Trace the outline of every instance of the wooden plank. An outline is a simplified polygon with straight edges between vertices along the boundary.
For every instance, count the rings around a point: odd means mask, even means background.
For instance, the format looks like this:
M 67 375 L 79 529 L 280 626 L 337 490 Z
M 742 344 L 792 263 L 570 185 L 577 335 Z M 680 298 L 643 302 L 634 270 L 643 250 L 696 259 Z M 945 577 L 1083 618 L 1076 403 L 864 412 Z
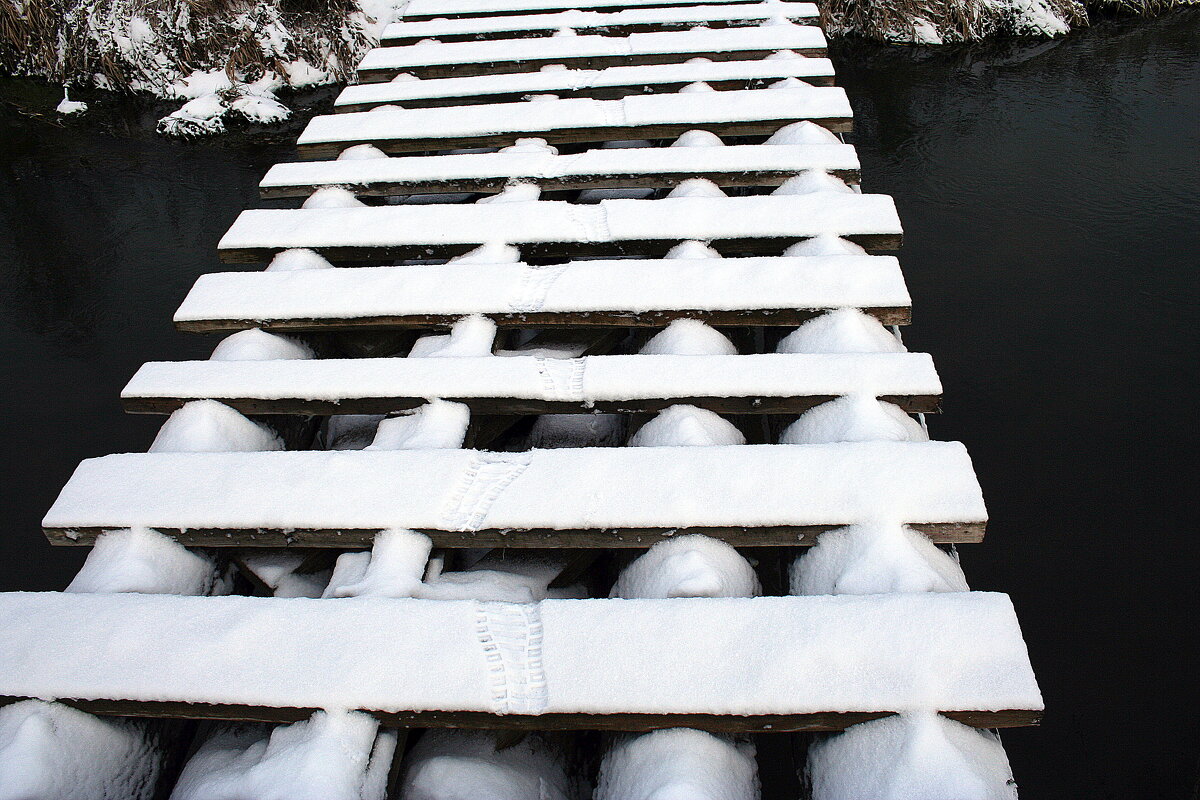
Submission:
M 311 248 L 333 262 L 455 257 L 492 242 L 515 245 L 526 258 L 557 258 L 587 255 L 662 255 L 682 240 L 708 241 L 720 253 L 777 254 L 796 241 L 821 235 L 846 237 L 869 251 L 894 251 L 900 246 L 902 229 L 894 203 L 889 196 L 820 192 L 808 194 L 731 197 L 686 197 L 651 200 L 607 200 L 589 206 L 556 201 L 520 201 L 489 204 L 362 207 L 243 211 L 217 246 L 222 260 L 231 263 L 259 263 L 286 249 Z
M 435 546 L 635 547 L 686 530 L 698 530 L 738 544 L 798 544 L 831 527 L 887 516 L 932 532 L 939 542 L 979 539 L 987 514 L 970 460 L 961 444 L 950 442 L 865 442 L 827 445 L 751 445 L 686 449 L 646 447 L 555 449 L 503 454 L 462 450 L 119 454 L 83 461 L 42 522 L 48 537 L 60 543 L 86 543 L 102 530 L 141 526 L 157 528 L 185 543 L 208 546 L 359 546 L 380 529 L 400 527 L 431 532 Z
M 373 111 L 313 117 L 298 139 L 298 152 L 304 158 L 334 158 L 348 147 L 367 143 L 391 154 L 417 153 L 457 148 L 508 146 L 519 138 L 539 137 L 553 144 L 636 139 L 673 139 L 690 130 L 703 129 L 720 136 L 768 136 L 788 124 L 808 120 L 836 132 L 849 130 L 852 111 L 844 90 L 838 87 L 749 90 L 704 93 L 702 103 L 692 93 L 631 96 L 616 100 L 571 99 L 400 110 L 377 109 Z
M 744 146 L 595 149 L 572 155 L 544 153 L 505 152 L 380 159 L 293 162 L 274 165 L 260 183 L 260 193 L 263 198 L 306 197 L 323 186 L 343 186 L 359 196 L 388 196 L 410 193 L 498 192 L 512 182 L 533 183 L 545 191 L 638 187 L 645 188 L 671 188 L 690 178 L 706 178 L 722 188 L 746 186 L 777 186 L 804 170 L 822 170 L 854 184 L 859 180 L 859 162 L 853 146 L 837 144 Z
M 572 98 L 616 99 L 650 92 L 665 93 L 676 92 L 690 83 L 706 82 L 716 91 L 758 89 L 787 78 L 795 78 L 814 86 L 832 86 L 834 70 L 829 59 L 796 57 L 792 59 L 770 59 L 754 61 L 727 61 L 618 67 L 596 70 L 564 69 L 510 74 L 359 84 L 346 87 L 336 100 L 334 110 L 340 113 L 367 111 L 382 105 L 397 105 L 407 108 L 494 103 L 519 102 L 533 96 L 551 93 Z
M 418 407 L 434 397 L 467 404 L 474 414 L 641 413 L 683 403 L 731 414 L 800 413 L 830 399 L 852 393 L 868 393 L 895 403 L 910 412 L 935 412 L 942 388 L 931 358 L 923 353 L 865 353 L 857 354 L 770 354 L 715 356 L 624 355 L 553 359 L 531 357 L 326 359 L 315 360 L 154 362 L 143 365 L 121 393 L 126 410 L 135 413 L 168 413 L 193 400 L 214 399 L 247 414 L 377 414 Z
M 427 20 L 447 17 L 458 18 L 471 18 L 531 14 L 576 9 L 600 12 L 615 12 L 636 8 L 665 8 L 701 5 L 756 4 L 762 0 L 506 0 L 496 3 L 473 0 L 419 0 L 406 4 L 402 20 Z
M 826 41 L 820 27 L 784 24 L 749 28 L 703 29 L 632 34 L 622 37 L 594 35 L 419 44 L 401 47 L 380 47 L 367 52 L 357 69 L 357 77 L 364 83 L 385 82 L 403 74 L 424 78 L 458 77 L 535 71 L 550 65 L 590 69 L 643 64 L 675 64 L 702 57 L 713 61 L 758 60 L 784 50 L 803 56 L 825 56 Z
M 581 730 L 624 732 L 645 732 L 667 728 L 683 727 L 725 734 L 753 733 L 838 732 L 857 724 L 893 715 L 888 712 L 827 712 L 806 714 L 729 716 L 708 714 L 555 714 L 530 715 L 432 711 L 428 712 L 369 712 L 386 728 L 441 728 L 526 731 Z M 65 698 L 57 701 L 89 713 L 105 716 L 258 722 L 285 724 L 307 720 L 318 708 L 277 708 L 243 705 L 137 701 L 81 700 Z M 944 716 L 973 727 L 990 729 L 1033 726 L 1040 724 L 1044 711 L 1010 709 L 994 711 L 941 711 Z M 0 695 L 0 706 L 27 698 Z
M 570 10 L 544 13 L 415 21 L 406 18 L 388 25 L 381 36 L 380 46 L 405 46 L 431 38 L 444 42 L 539 36 L 549 36 L 565 28 L 581 33 L 600 33 L 610 35 L 627 35 L 635 32 L 683 30 L 701 25 L 713 28 L 751 26 L 778 19 L 800 22 L 817 19 L 819 11 L 815 4 L 803 2 L 780 2 L 769 4 L 700 5 L 653 8 L 626 8 L 609 12 Z

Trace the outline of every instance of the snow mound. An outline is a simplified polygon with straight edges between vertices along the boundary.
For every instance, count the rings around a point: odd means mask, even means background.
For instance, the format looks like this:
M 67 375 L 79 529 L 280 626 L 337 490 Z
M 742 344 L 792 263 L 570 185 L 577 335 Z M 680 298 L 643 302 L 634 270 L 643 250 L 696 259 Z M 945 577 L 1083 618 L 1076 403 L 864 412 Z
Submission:
M 705 242 L 694 240 L 687 240 L 675 245 L 665 254 L 664 259 L 700 259 L 723 258 L 722 254 Z
M 705 130 L 690 130 L 680 135 L 670 146 L 673 147 L 697 147 L 724 146 L 724 143 L 718 135 Z
M 521 256 L 520 250 L 516 246 L 495 242 L 489 242 L 481 245 L 468 252 L 449 259 L 447 263 L 468 264 L 493 264 L 516 263 L 520 262 Z
M 405 800 L 570 800 L 573 796 L 562 756 L 549 738 L 541 734 L 530 734 L 512 746 L 497 750 L 494 737 L 489 732 L 461 730 L 427 730 L 407 757 L 400 795 Z
M 255 361 L 309 359 L 314 357 L 313 351 L 305 344 L 293 338 L 253 328 L 234 333 L 224 338 L 213 350 L 209 360 L 224 361 Z
M 811 169 L 802 172 L 788 179 L 772 192 L 773 195 L 800 195 L 818 192 L 854 193 L 852 189 L 843 181 L 821 170 Z
M 229 105 L 229 110 L 237 113 L 250 122 L 260 124 L 273 124 L 287 119 L 291 114 L 290 110 L 272 96 L 248 93 L 235 98 Z
M 829 234 L 820 234 L 820 235 L 806 239 L 791 245 L 783 251 L 783 256 L 817 256 L 850 254 L 855 255 L 866 255 L 866 250 L 857 244 L 842 238 Z
M 213 93 L 200 96 L 185 103 L 180 109 L 160 119 L 156 127 L 158 133 L 185 138 L 190 138 L 219 133 L 225 130 L 223 119 L 227 107 L 219 95 Z
M 658 542 L 622 570 L 610 593 L 611 597 L 627 599 L 657 599 L 695 597 L 753 597 L 761 593 L 760 583 L 750 563 L 727 543 L 699 534 L 689 534 Z
M 601 766 L 594 800 L 759 800 L 759 786 L 754 746 L 749 743 L 735 744 L 724 738 L 698 730 L 678 728 L 654 731 L 643 735 L 619 739 L 606 754 Z
M 856 309 L 836 309 L 807 321 L 781 340 L 775 351 L 779 353 L 858 353 L 881 352 L 906 352 L 904 345 L 875 318 Z
M 354 194 L 345 188 L 334 186 L 318 188 L 303 202 L 301 209 L 318 209 L 364 207 L 364 203 L 357 199 Z
M 498 152 L 505 153 L 543 153 L 551 155 L 558 155 L 558 147 L 550 146 L 544 138 L 518 138 L 513 145 L 502 148 Z
M 887 441 L 929 441 L 929 435 L 916 420 L 896 405 L 867 395 L 849 395 L 823 403 L 805 412 L 781 433 L 779 444 L 823 444 L 839 442 Z
M 485 196 L 476 201 L 479 204 L 535 201 L 539 199 L 541 191 L 537 184 L 524 182 L 507 184 L 502 191 L 496 194 Z
M 333 415 L 326 419 L 319 441 L 324 450 L 361 450 L 367 448 L 373 442 L 378 425 L 385 419 L 385 415 Z
M 827 144 L 841 144 L 841 140 L 833 133 L 827 129 L 811 121 L 802 121 L 793 123 L 780 128 L 766 140 L 765 144 L 776 145 L 804 145 Z
M 773 82 L 767 87 L 770 90 L 783 90 L 806 89 L 814 88 L 812 85 L 795 77 L 788 77 L 783 79 Z
M 427 404 L 385 419 L 379 423 L 372 444 L 366 449 L 373 450 L 439 449 L 462 447 L 470 420 L 470 409 L 464 404 L 439 400 L 432 400 Z
M 102 719 L 60 704 L 36 700 L 26 700 L 0 707 L 0 800 L 151 800 L 161 769 L 161 754 L 145 732 L 144 723 L 124 720 Z
M 717 330 L 698 320 L 688 319 L 676 319 L 650 339 L 640 350 L 639 354 L 664 355 L 735 355 L 738 351 L 731 341 Z
M 481 315 L 471 315 L 460 319 L 454 323 L 449 334 L 429 335 L 420 338 L 413 345 L 407 357 L 414 358 L 436 357 L 455 358 L 491 356 L 496 333 L 496 322 Z
M 700 178 L 690 178 L 682 181 L 671 190 L 667 196 L 671 198 L 687 198 L 691 197 L 712 198 L 723 198 L 728 196 L 715 183 L 708 179 Z
M 421 599 L 438 600 L 474 600 L 488 602 L 528 603 L 538 602 L 550 595 L 545 578 L 495 570 L 470 570 L 458 572 L 441 573 L 426 580 L 415 595 Z
M 362 144 L 350 146 L 341 151 L 336 160 L 367 160 L 385 158 L 390 158 L 387 154 L 372 144 Z
M 240 563 L 251 572 L 270 589 L 274 597 L 297 597 L 320 598 L 331 577 L 331 570 L 326 569 L 310 573 L 301 573 L 297 572 L 308 556 L 305 552 L 261 550 L 257 549 L 240 556 Z
M 716 91 L 712 86 L 705 82 L 701 81 L 697 81 L 685 85 L 678 90 L 678 93 L 703 93 Z
M 866 797 L 884 800 L 1016 800 L 1018 795 L 1005 752 L 994 734 L 927 712 L 900 715 L 859 724 L 810 746 L 807 771 L 812 787 L 812 800 L 861 800 Z
M 190 758 L 170 796 L 171 800 L 378 800 L 385 799 L 387 773 L 396 746 L 395 734 L 387 732 L 377 735 L 378 721 L 361 712 L 317 712 L 309 720 L 273 728 L 262 725 L 230 725 L 219 728 Z
M 626 419 L 620 414 L 544 414 L 537 417 L 528 437 L 528 446 L 532 449 L 546 449 L 570 447 L 598 447 L 617 446 L 625 441 Z
M 685 404 L 677 404 L 665 408 L 633 434 L 628 444 L 635 447 L 710 446 L 738 445 L 745 444 L 745 437 L 732 423 L 712 411 Z
M 921 533 L 898 523 L 876 522 L 855 525 L 821 534 L 818 543 L 794 561 L 791 571 L 790 591 L 792 595 L 875 594 L 922 592 L 969 592 L 966 579 L 958 563 Z
M 305 248 L 295 248 L 281 251 L 274 256 L 265 271 L 273 271 L 277 272 L 322 269 L 330 269 L 334 267 L 325 258 L 313 250 Z
M 97 539 L 84 564 L 65 591 L 79 593 L 104 593 L 131 592 L 149 594 L 170 594 L 199 596 L 211 594 L 218 585 L 216 567 L 211 559 L 191 551 L 162 534 L 147 528 L 136 528 L 106 532 Z
M 214 400 L 199 400 L 186 403 L 171 414 L 161 428 L 147 452 L 238 452 L 275 451 L 285 449 L 282 439 L 266 425 L 253 421 L 232 408 Z
M 364 562 L 361 552 L 340 555 L 329 584 L 324 593 L 323 597 L 415 597 L 419 592 L 431 549 L 431 541 L 426 535 L 404 529 L 396 529 L 381 532 L 375 536 L 369 558 Z M 344 567 L 341 561 L 347 556 L 353 556 Z

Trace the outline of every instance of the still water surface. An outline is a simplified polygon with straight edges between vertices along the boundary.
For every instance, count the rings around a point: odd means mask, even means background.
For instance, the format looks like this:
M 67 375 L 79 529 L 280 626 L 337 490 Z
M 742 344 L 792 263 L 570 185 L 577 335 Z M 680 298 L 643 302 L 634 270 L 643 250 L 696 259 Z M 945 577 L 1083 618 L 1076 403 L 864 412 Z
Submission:
M 1197 579 L 1200 545 L 1197 527 L 1197 263 L 1200 258 L 1200 14 L 1192 11 L 1149 22 L 1106 24 L 1054 43 L 925 51 L 856 46 L 835 51 L 840 77 L 854 104 L 866 190 L 894 195 L 907 230 L 902 260 L 915 303 L 915 323 L 905 334 L 911 349 L 932 351 L 946 387 L 945 414 L 931 423 L 936 438 L 963 440 L 971 449 L 992 512 L 987 543 L 960 549 L 974 588 L 1009 592 L 1015 600 L 1049 707 L 1044 726 L 1003 736 L 1025 798 L 1182 798 L 1195 796 L 1200 737 Z M 80 458 L 146 448 L 158 420 L 122 415 L 117 397 L 126 380 L 143 360 L 205 358 L 212 343 L 173 332 L 170 314 L 198 274 L 219 268 L 213 245 L 240 210 L 254 202 L 256 181 L 271 163 L 290 158 L 292 131 L 276 132 L 270 142 L 237 135 L 197 144 L 172 143 L 152 135 L 153 111 L 122 108 L 65 127 L 27 112 L 52 107 L 57 98 L 36 84 L 8 81 L 0 84 L 0 398 L 6 429 L 1 437 L 0 589 L 61 589 L 81 562 L 83 554 L 46 545 L 37 522 Z

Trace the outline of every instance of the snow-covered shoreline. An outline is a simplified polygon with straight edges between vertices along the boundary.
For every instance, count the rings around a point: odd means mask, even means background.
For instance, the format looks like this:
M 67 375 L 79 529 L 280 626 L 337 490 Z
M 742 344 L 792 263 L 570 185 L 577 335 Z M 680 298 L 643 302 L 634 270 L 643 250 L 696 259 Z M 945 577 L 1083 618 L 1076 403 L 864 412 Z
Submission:
M 48 0 L 0 0 L 0 73 L 44 78 L 67 86 L 59 113 L 80 113 L 87 105 L 68 98 L 67 90 L 77 88 L 141 94 L 181 102 L 181 107 L 159 120 L 159 133 L 187 137 L 221 133 L 229 120 L 240 119 L 259 124 L 279 123 L 293 112 L 275 96 L 280 89 L 303 89 L 350 80 L 354 65 L 378 40 L 385 24 L 401 11 L 407 0 L 169 0 L 151 7 L 134 0 L 66 0 L 61 6 Z M 1197 0 L 957 0 L 934 3 L 901 2 L 897 0 L 827 0 L 821 4 L 822 24 L 830 37 L 853 35 L 892 43 L 937 44 L 970 41 L 994 36 L 1057 37 L 1088 23 L 1088 10 L 1154 13 Z

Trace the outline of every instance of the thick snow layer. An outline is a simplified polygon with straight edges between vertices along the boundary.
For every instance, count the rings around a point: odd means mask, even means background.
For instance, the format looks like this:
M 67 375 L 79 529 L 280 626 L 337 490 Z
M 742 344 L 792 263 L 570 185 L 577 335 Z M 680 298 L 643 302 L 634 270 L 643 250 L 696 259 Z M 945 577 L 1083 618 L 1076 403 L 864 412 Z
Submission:
M 273 727 L 261 725 L 230 725 L 217 728 L 189 760 L 170 796 L 173 800 L 385 800 L 387 771 L 396 748 L 395 733 L 378 733 L 378 722 L 367 714 L 318 711 L 309 720 Z
M 173 412 L 163 424 L 150 447 L 148 452 L 222 452 L 283 450 L 285 445 L 276 433 L 264 424 L 253 421 L 235 410 L 214 400 L 198 400 L 190 402 Z M 197 362 L 202 363 L 239 363 L 235 362 Z
M 660 412 L 634 433 L 627 444 L 637 447 L 702 446 L 745 445 L 745 437 L 732 423 L 712 411 L 689 405 L 671 405 Z
M 201 275 L 175 315 L 175 321 L 220 320 L 330 319 L 415 314 L 467 315 L 542 312 L 627 311 L 634 313 L 656 310 L 818 309 L 844 307 L 907 308 L 912 304 L 897 261 L 890 256 L 826 256 L 729 258 L 715 270 L 710 262 L 696 259 L 579 261 L 542 266 L 503 262 L 486 264 L 460 261 L 447 264 L 322 270 L 289 273 L 233 272 Z
M 111 531 L 101 535 L 89 553 L 85 563 L 65 591 L 83 593 L 133 592 L 152 594 L 208 595 L 217 585 L 217 572 L 212 559 L 187 549 L 160 533 L 142 528 Z
M 455 359 L 359 358 L 257 363 L 217 362 L 153 362 L 143 365 L 122 392 L 123 398 L 301 399 L 335 401 L 359 397 L 472 399 L 477 398 L 511 398 L 577 402 L 583 405 L 606 401 L 700 397 L 816 397 L 863 393 L 870 396 L 937 395 L 943 390 L 929 354 L 910 353 L 800 354 L 727 355 L 727 340 L 711 329 L 713 341 L 660 342 L 654 346 L 685 353 L 586 356 L 581 358 L 548 358 L 543 355 L 521 355 L 522 351 L 505 351 L 512 357 L 498 358 L 490 356 Z M 718 355 L 689 354 L 706 350 L 722 350 Z M 371 419 L 372 433 L 379 417 Z M 831 416 L 824 411 L 817 420 Z M 809 423 L 797 428 L 798 435 Z
M 777 347 L 777 353 L 823 353 L 827 354 L 904 352 L 906 348 L 895 335 L 890 332 L 875 318 L 856 309 L 837 309 L 808 320 L 780 341 Z
M 220 250 L 314 248 L 374 248 L 406 246 L 478 245 L 487 242 L 515 244 L 556 243 L 603 243 L 633 241 L 750 239 L 757 238 L 795 239 L 819 235 L 899 235 L 902 230 L 893 200 L 889 196 L 822 192 L 802 195 L 718 197 L 676 197 L 650 200 L 612 199 L 593 205 L 578 205 L 562 201 L 512 202 L 492 205 L 448 204 L 321 209 L 256 209 L 242 212 L 218 245 Z
M 363 450 L 372 444 L 379 424 L 385 419 L 385 415 L 346 414 L 344 415 L 333 415 L 327 418 L 319 435 L 318 442 L 323 449 L 336 451 L 347 450 Z
M 1017 800 L 1017 790 L 1004 750 L 994 733 L 970 727 L 930 712 L 899 715 L 860 724 L 809 746 L 807 770 L 812 786 L 812 800 L 857 800 L 876 797 L 880 800 Z
M 398 39 L 433 38 L 505 31 L 556 31 L 566 27 L 573 30 L 633 25 L 648 25 L 668 23 L 737 22 L 748 23 L 777 16 L 795 20 L 811 19 L 818 16 L 817 6 L 811 3 L 795 2 L 782 2 L 769 5 L 757 4 L 705 5 L 661 8 L 630 8 L 606 12 L 591 12 L 574 9 L 557 13 L 527 14 L 416 21 L 400 20 L 389 25 L 384 30 L 380 40 L 385 44 Z
M 391 451 L 287 451 L 274 453 L 120 454 L 82 461 L 42 522 L 49 528 L 272 529 L 276 530 L 413 528 L 422 530 L 563 529 L 638 527 L 837 525 L 884 518 L 910 523 L 977 522 L 987 519 L 981 493 L 964 446 L 953 442 L 868 442 L 831 445 L 748 445 L 678 449 L 665 447 L 551 449 L 519 453 L 489 453 L 461 450 Z
M 379 47 L 368 52 L 358 66 L 360 74 L 388 70 L 402 71 L 439 65 L 517 62 L 563 63 L 575 59 L 627 57 L 638 55 L 674 56 L 745 51 L 751 53 L 789 49 L 810 50 L 824 48 L 827 42 L 820 28 L 812 25 L 799 25 L 785 22 L 781 25 L 715 29 L 697 28 L 680 31 L 634 32 L 626 36 L 583 35 L 567 37 L 542 37 L 443 43 L 433 42 L 399 47 Z
M 457 448 L 462 447 L 470 420 L 470 409 L 461 403 L 433 400 L 424 405 L 383 420 L 379 423 L 374 440 L 368 449 L 387 450 L 446 448 Z
M 621 445 L 625 440 L 626 418 L 619 414 L 542 414 L 537 417 L 530 432 L 527 443 L 530 448 L 596 447 Z
M 692 729 L 679 728 L 662 730 L 636 736 L 623 736 L 615 742 L 602 761 L 594 800 L 759 800 L 759 785 L 754 746 L 749 742 L 736 744 L 723 737 Z
M 365 205 L 346 189 L 338 187 L 326 187 L 315 190 L 313 194 L 304 201 L 301 207 L 305 209 L 343 208 L 361 207 Z
M 611 590 L 610 596 L 627 599 L 655 599 L 697 597 L 753 597 L 761 593 L 759 581 L 750 563 L 728 544 L 700 534 L 691 534 L 659 542 L 623 569 Z
M 306 345 L 293 338 L 256 329 L 248 329 L 231 334 L 223 339 L 214 349 L 210 357 L 212 361 L 260 361 L 310 359 L 314 357 L 313 351 Z
M 870 522 L 823 533 L 817 543 L 794 562 L 791 573 L 791 593 L 799 595 L 840 594 L 874 594 L 904 592 L 964 592 L 969 590 L 964 574 L 955 559 L 932 543 L 925 535 L 901 525 L 887 522 Z
M 833 145 L 841 144 L 841 140 L 829 130 L 810 121 L 802 120 L 782 127 L 766 140 L 766 144 L 785 146 L 820 145 L 826 144 Z
M 152 800 L 161 768 L 161 753 L 146 734 L 143 722 L 99 718 L 60 704 L 33 699 L 0 707 L 0 800 Z
M 474 358 L 490 356 L 496 336 L 496 326 L 493 321 L 480 315 L 469 315 L 454 323 L 449 334 L 430 335 L 422 337 L 414 343 L 408 355 L 409 358 Z
M 407 140 L 454 139 L 502 134 L 533 135 L 549 131 L 626 128 L 634 135 L 637 128 L 676 125 L 699 127 L 714 124 L 850 118 L 853 114 L 844 90 L 839 87 L 813 87 L 775 91 L 761 90 L 733 90 L 711 93 L 672 93 L 635 95 L 613 100 L 572 98 L 533 103 L 525 102 L 388 110 L 315 116 L 297 140 L 300 145 L 372 143 Z M 477 43 L 471 45 L 500 44 L 511 47 L 512 41 Z M 622 41 L 611 37 L 597 37 L 609 41 Z M 550 39 L 520 41 L 563 41 Z
M 546 600 L 536 605 L 364 597 L 342 600 L 230 596 L 197 598 L 163 595 L 0 594 L 0 625 L 7 643 L 0 651 L 0 695 L 225 703 L 276 707 L 379 710 L 473 710 L 530 713 L 702 713 L 740 715 L 862 711 L 1041 709 L 1042 702 L 1010 599 L 995 593 L 959 593 L 810 597 L 702 598 L 656 600 Z M 500 670 L 490 657 L 502 644 Z
M 639 351 L 642 355 L 713 356 L 726 355 L 737 355 L 737 350 L 731 341 L 717 330 L 698 320 L 688 319 L 677 319 L 651 338 Z
M 282 251 L 274 256 L 266 270 L 275 272 L 333 268 L 329 262 L 313 250 L 300 248 Z
M 239 558 L 239 563 L 251 572 L 270 589 L 275 597 L 321 597 L 323 592 L 329 581 L 332 572 L 328 569 L 310 573 L 301 573 L 296 571 L 303 565 L 307 556 L 306 551 L 276 551 L 257 549 L 243 553 Z
M 515 744 L 498 749 L 495 734 L 485 731 L 430 729 L 426 730 L 406 758 L 400 796 L 404 800 L 570 800 L 574 795 L 562 755 L 549 738 L 537 733 L 526 736 Z
M 928 441 L 929 435 L 914 418 L 892 403 L 877 400 L 874 394 L 857 393 L 829 401 L 813 408 L 803 414 L 783 431 L 779 440 L 779 444 L 822 444 L 838 442 L 889 441 Z
M 431 544 L 428 536 L 409 530 L 397 529 L 383 531 L 375 536 L 369 560 L 360 580 L 353 583 L 334 585 L 333 579 L 325 596 L 334 597 L 414 597 L 419 589 L 431 549 Z

